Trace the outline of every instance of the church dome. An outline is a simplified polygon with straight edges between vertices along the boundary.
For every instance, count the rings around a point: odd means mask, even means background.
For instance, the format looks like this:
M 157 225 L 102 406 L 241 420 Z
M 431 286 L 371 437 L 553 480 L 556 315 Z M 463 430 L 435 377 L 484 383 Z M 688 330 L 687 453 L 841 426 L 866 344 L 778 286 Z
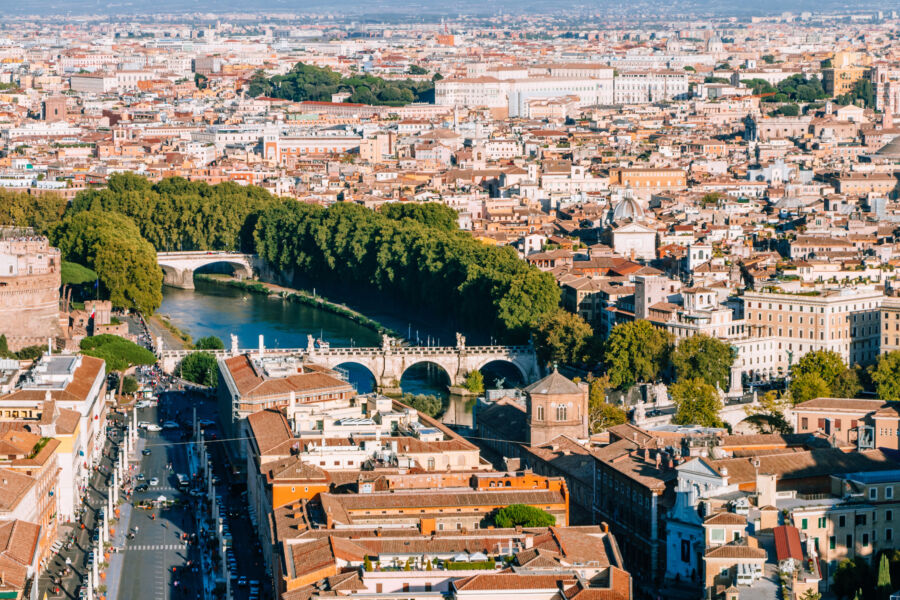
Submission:
M 900 136 L 896 136 L 889 142 L 878 150 L 875 154 L 878 158 L 886 159 L 884 158 L 896 159 L 900 158 Z
M 612 220 L 615 221 L 630 219 L 634 220 L 642 218 L 644 215 L 644 211 L 637 200 L 631 196 L 627 196 L 617 203 L 613 210 Z

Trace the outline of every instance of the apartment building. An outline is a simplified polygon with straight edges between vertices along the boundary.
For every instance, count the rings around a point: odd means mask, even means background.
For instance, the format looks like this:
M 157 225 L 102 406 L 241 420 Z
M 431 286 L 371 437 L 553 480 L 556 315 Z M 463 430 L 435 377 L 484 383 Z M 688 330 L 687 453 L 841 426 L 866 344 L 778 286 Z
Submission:
M 649 168 L 622 167 L 610 169 L 609 184 L 615 186 L 629 187 L 635 190 L 662 190 L 681 189 L 687 186 L 685 171 L 681 169 L 661 168 Z
M 93 357 L 78 355 L 45 355 L 31 369 L 20 374 L 15 390 L 0 398 L 0 420 L 22 420 L 28 422 L 40 419 L 40 423 L 35 425 L 41 436 L 55 439 L 60 443 L 55 449 L 59 485 L 58 494 L 59 519 L 70 520 L 79 506 L 93 466 L 98 458 L 104 444 L 107 412 L 106 397 L 106 374 L 104 361 Z
M 304 364 L 296 357 L 266 356 L 263 352 L 252 356 L 247 354 L 220 359 L 217 391 L 220 416 L 230 439 L 244 437 L 243 424 L 248 415 L 268 409 L 278 409 L 285 410 L 292 406 L 339 402 L 346 402 L 356 396 L 355 388 L 339 376 L 337 372 L 315 365 Z M 243 464 L 245 458 L 244 445 L 239 443 L 228 443 L 227 448 L 238 457 L 235 463 Z
M 689 96 L 689 80 L 687 74 L 683 72 L 667 71 L 624 71 L 616 74 L 614 78 L 614 86 L 613 103 L 618 104 L 641 104 L 666 100 L 686 100 Z
M 885 353 L 900 350 L 900 297 L 887 297 L 882 301 L 881 312 L 882 334 L 881 338 L 880 353 Z
M 882 550 L 890 550 L 896 547 L 900 524 L 900 470 L 838 474 L 831 476 L 831 493 L 816 497 L 798 498 L 790 509 L 791 522 L 807 538 L 812 540 L 822 562 L 823 578 L 829 588 L 829 580 L 843 559 L 861 557 L 870 559 Z
M 751 335 L 773 336 L 779 339 L 778 350 L 783 352 L 787 360 L 777 366 L 783 372 L 808 352 L 819 350 L 829 350 L 837 352 L 847 364 L 868 364 L 874 361 L 879 352 L 881 307 L 884 297 L 881 291 L 871 289 L 845 288 L 844 289 L 797 293 L 748 292 L 743 295 L 745 323 Z

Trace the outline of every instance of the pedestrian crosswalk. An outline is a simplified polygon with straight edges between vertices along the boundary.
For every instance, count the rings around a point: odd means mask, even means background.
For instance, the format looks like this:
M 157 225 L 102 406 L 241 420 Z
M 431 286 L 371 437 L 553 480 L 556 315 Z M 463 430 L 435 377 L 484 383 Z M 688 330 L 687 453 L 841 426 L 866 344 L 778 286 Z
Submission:
M 128 551 L 134 550 L 141 551 L 154 551 L 177 550 L 181 550 L 185 548 L 185 544 L 139 544 L 137 545 L 129 545 L 124 548 Z

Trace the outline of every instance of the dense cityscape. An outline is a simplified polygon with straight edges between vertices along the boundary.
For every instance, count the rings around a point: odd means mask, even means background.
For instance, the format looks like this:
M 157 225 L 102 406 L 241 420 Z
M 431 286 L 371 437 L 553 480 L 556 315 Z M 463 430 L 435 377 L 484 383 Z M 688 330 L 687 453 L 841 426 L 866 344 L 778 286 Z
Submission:
M 900 555 L 892 513 L 900 515 L 900 117 L 900 19 L 894 7 L 769 2 L 729 7 L 700 2 L 559 8 L 539 3 L 338 3 L 301 12 L 275 0 L 254 6 L 70 2 L 10 5 L 0 33 L 0 598 L 20 600 L 313 600 L 342 597 L 364 600 L 852 600 L 900 600 Z

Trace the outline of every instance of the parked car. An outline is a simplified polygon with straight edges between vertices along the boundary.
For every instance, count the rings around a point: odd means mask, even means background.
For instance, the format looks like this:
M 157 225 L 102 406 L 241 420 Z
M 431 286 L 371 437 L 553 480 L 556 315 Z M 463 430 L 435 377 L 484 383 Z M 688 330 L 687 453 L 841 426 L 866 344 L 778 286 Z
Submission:
M 154 424 L 149 424 L 144 428 L 148 431 L 157 432 L 162 431 L 163 428 L 158 425 Z
M 144 456 L 148 456 L 152 454 L 152 453 L 151 449 L 146 449 L 142 450 L 142 455 Z
M 159 484 L 159 480 L 157 477 L 153 477 L 149 480 L 149 484 L 152 486 L 156 486 Z

